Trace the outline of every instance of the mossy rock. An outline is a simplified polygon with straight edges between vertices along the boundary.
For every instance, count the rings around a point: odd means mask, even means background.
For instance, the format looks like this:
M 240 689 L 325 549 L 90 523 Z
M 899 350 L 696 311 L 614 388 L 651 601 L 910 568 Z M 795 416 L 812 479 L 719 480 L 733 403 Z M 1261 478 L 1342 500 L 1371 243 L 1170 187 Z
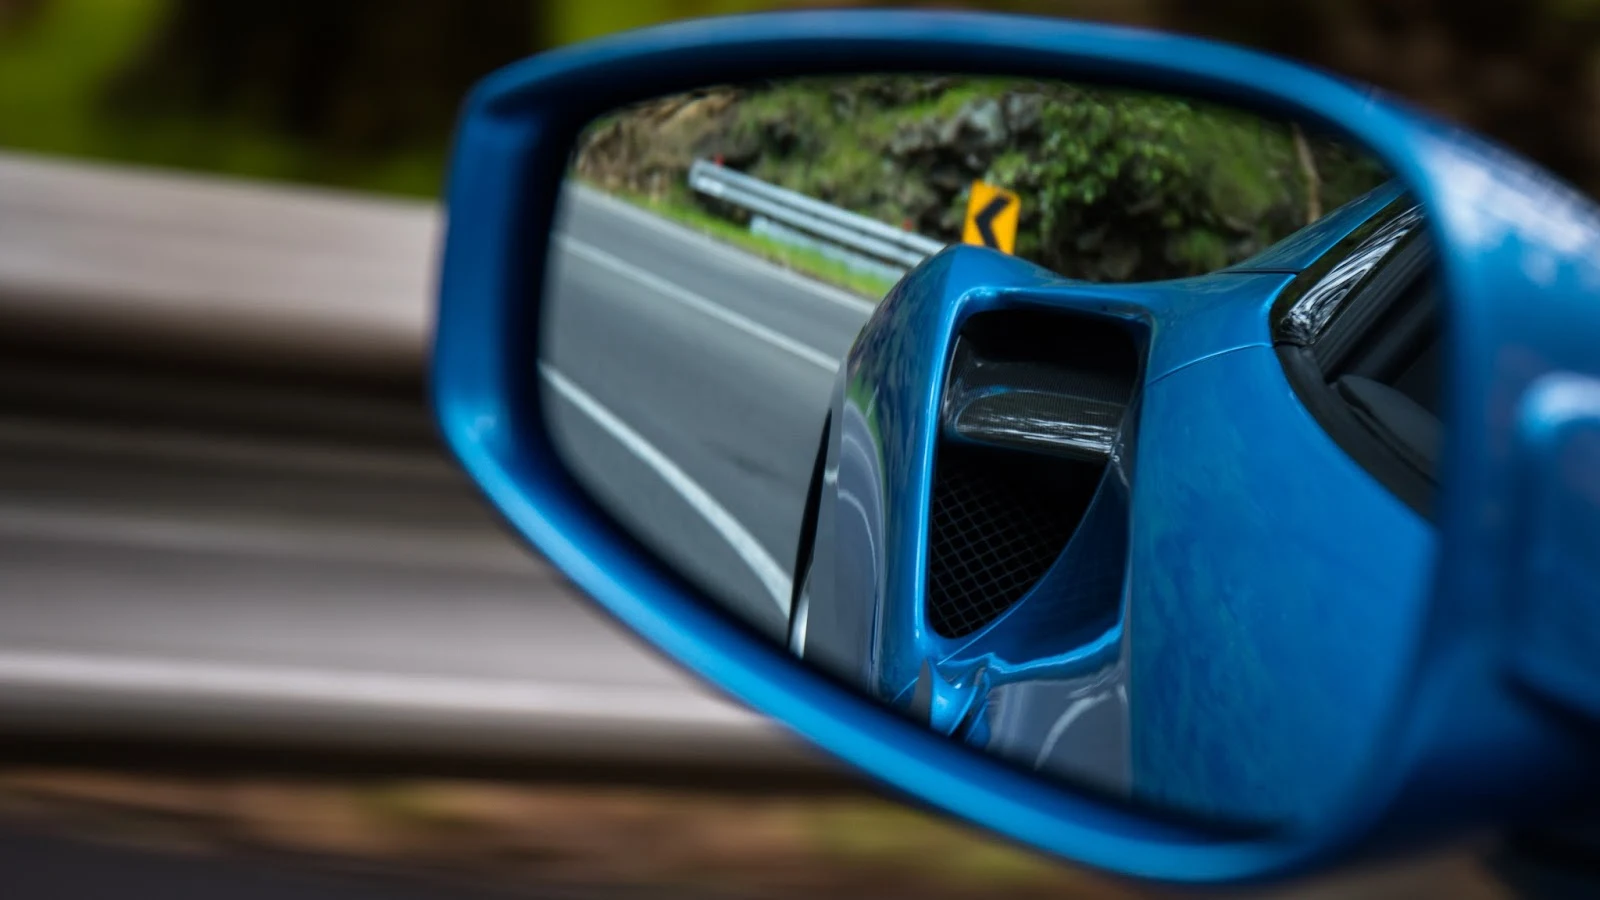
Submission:
M 946 241 L 959 240 L 970 184 L 978 178 L 1016 190 L 1023 199 L 1016 253 L 1070 277 L 1099 281 L 1160 279 L 1199 274 L 1242 260 L 1383 180 L 1382 167 L 1352 149 L 1277 121 L 1172 97 L 1023 80 L 918 76 L 872 76 L 799 80 L 702 91 L 641 105 L 594 126 L 579 151 L 578 172 L 601 185 L 652 195 L 683 181 L 694 158 L 713 157 L 771 183 Z

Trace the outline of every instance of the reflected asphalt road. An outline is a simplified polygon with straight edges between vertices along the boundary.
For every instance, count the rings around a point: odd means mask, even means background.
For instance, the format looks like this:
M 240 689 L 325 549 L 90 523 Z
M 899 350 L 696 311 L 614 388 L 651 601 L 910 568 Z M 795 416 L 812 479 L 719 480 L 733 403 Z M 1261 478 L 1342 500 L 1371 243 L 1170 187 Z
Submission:
M 787 623 L 788 588 L 804 499 L 837 366 L 871 310 L 867 302 L 757 260 L 607 198 L 584 192 L 569 202 L 552 276 L 554 292 L 545 327 L 544 375 L 556 432 L 569 464 L 617 516 L 688 571 L 695 573 L 749 621 L 780 638 Z

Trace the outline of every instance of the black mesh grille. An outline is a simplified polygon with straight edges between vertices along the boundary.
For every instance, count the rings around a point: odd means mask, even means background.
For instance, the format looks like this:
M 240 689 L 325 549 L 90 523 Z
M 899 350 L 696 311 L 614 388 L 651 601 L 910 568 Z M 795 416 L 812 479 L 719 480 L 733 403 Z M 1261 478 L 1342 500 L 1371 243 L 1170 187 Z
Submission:
M 953 351 L 941 404 L 941 436 L 936 453 L 929 526 L 926 614 L 930 629 L 944 637 L 961 638 L 987 626 L 1033 589 L 1068 545 L 1104 473 L 1139 371 L 1137 351 L 1122 322 L 1036 310 L 997 310 L 978 314 L 966 322 Z
M 940 449 L 932 495 L 927 610 L 930 628 L 944 637 L 955 638 L 973 633 L 999 616 L 1036 584 L 1066 545 L 1091 495 L 1098 467 L 1057 460 L 1045 461 L 1012 452 L 967 448 L 946 442 Z

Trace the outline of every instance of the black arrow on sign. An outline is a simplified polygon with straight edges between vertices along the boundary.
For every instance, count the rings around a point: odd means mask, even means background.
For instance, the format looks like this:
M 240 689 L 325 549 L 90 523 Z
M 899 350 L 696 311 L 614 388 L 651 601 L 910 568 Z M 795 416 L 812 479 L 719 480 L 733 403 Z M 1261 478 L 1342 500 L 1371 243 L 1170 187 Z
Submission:
M 985 247 L 996 249 L 1000 249 L 1000 244 L 993 231 L 993 220 L 1010 205 L 1010 199 L 1004 195 L 996 195 L 975 215 L 973 220 Z

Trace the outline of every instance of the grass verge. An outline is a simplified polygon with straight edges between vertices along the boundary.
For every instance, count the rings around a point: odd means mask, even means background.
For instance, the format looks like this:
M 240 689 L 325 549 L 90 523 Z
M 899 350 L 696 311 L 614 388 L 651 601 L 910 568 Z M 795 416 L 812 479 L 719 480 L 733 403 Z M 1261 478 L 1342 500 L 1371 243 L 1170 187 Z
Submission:
M 855 294 L 871 302 L 877 302 L 892 288 L 895 282 L 852 268 L 813 250 L 793 246 L 755 234 L 735 223 L 719 218 L 697 206 L 688 197 L 675 193 L 661 199 L 628 192 L 603 192 L 611 196 L 792 271 Z

